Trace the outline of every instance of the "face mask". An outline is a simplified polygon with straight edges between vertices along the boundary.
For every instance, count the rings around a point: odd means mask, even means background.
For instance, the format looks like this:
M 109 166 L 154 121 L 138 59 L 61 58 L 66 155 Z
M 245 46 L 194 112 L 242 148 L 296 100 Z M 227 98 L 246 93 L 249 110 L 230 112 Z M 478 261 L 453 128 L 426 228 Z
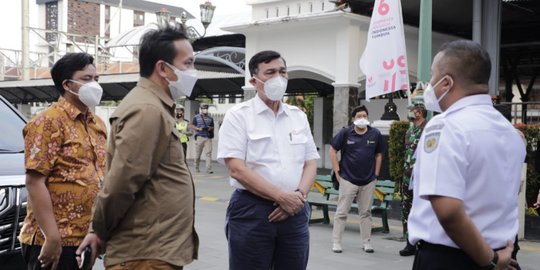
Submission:
M 264 91 L 266 95 L 270 100 L 277 101 L 282 100 L 284 95 L 286 91 L 288 80 L 282 76 L 277 76 L 275 77 L 270 79 L 265 82 L 263 82 L 257 78 L 253 77 L 258 81 L 264 84 Z
M 100 86 L 98 82 L 93 81 L 88 83 L 83 83 L 73 80 L 69 81 L 82 85 L 80 86 L 78 94 L 70 90 L 68 91 L 77 96 L 78 96 L 80 101 L 89 108 L 94 107 L 100 103 L 103 91 L 102 87 Z
M 183 117 L 183 115 L 181 114 L 177 114 L 176 117 L 179 118 Z
M 354 124 L 355 126 L 361 129 L 365 129 L 370 123 L 367 119 L 363 118 L 360 118 L 356 120 L 355 119 Z
M 193 88 L 197 80 L 197 75 L 196 70 L 192 69 L 184 71 L 178 69 L 169 63 L 165 62 L 174 72 L 178 79 L 175 81 L 171 81 L 166 78 L 169 83 L 169 88 L 171 95 L 172 99 L 175 100 L 179 99 L 182 95 L 189 96 L 191 95 Z
M 439 104 L 439 103 L 446 95 L 450 91 L 447 91 L 444 93 L 437 99 L 435 92 L 435 88 L 442 82 L 445 77 L 444 75 L 436 84 L 432 86 L 428 82 L 428 85 L 424 92 L 424 100 L 426 109 L 429 110 L 436 112 L 442 112 L 442 110 Z

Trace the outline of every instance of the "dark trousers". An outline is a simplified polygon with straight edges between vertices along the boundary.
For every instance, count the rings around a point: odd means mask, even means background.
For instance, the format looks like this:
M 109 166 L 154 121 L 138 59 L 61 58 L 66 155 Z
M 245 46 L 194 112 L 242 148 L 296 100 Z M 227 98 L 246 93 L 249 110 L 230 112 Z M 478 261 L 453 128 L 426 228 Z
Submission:
M 446 246 L 433 244 L 421 241 L 418 246 L 418 248 L 413 265 L 413 270 L 454 270 L 458 269 L 463 270 L 476 270 L 480 267 L 464 252 L 462 250 Z
M 421 240 L 418 244 L 418 248 L 413 265 L 413 270 L 453 270 L 457 269 L 462 270 L 476 270 L 482 266 L 478 266 L 463 250 L 442 245 L 428 243 Z
M 42 246 L 32 245 L 28 245 L 22 244 L 22 254 L 27 266 L 27 270 L 46 270 L 50 269 L 51 265 L 50 263 L 46 268 L 42 268 L 41 264 L 38 260 L 38 257 L 41 251 Z M 61 255 L 58 264 L 57 270 L 79 270 L 79 268 L 76 259 L 75 252 L 77 249 L 77 247 L 68 246 L 70 247 L 63 247 Z
M 187 162 L 187 143 L 181 143 L 183 148 L 184 158 Z
M 275 208 L 273 202 L 259 197 L 247 191 L 238 190 L 233 193 L 227 210 L 226 221 L 226 236 L 228 240 L 229 256 L 229 270 L 266 270 L 270 269 L 279 270 L 306 270 L 309 254 L 309 206 L 306 204 L 301 212 L 280 222 L 269 222 L 268 217 Z

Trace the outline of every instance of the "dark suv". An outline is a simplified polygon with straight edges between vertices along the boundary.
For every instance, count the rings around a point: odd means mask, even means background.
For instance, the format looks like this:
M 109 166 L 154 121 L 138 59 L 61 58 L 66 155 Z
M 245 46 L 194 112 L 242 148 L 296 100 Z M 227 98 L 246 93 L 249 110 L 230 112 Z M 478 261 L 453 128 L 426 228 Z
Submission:
M 25 185 L 24 152 L 24 142 L 22 132 L 23 128 L 26 123 L 26 118 L 15 109 L 7 100 L 0 96 L 0 126 L 1 130 L 0 139 L 0 265 L 2 265 L 2 269 L 13 267 L 19 264 L 22 258 L 20 251 L 20 244 L 18 240 L 19 232 L 26 214 L 27 196 Z

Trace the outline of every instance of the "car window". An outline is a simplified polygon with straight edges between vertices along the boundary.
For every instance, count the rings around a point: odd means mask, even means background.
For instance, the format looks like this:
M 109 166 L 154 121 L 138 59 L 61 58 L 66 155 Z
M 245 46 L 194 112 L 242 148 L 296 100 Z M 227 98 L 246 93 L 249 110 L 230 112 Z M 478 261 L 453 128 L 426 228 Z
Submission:
M 24 149 L 24 141 L 22 131 L 25 125 L 24 121 L 18 114 L 14 112 L 12 108 L 6 104 L 4 100 L 0 99 L 0 128 L 2 131 L 0 135 L 0 153 L 11 153 L 22 152 Z

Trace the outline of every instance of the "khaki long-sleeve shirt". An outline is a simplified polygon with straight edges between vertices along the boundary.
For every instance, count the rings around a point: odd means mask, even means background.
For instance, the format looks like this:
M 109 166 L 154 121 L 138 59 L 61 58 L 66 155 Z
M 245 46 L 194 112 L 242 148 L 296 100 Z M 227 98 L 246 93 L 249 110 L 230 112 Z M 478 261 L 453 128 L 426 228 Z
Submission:
M 146 78 L 141 78 L 136 86 L 124 99 L 111 117 L 111 130 L 107 158 L 107 170 L 102 188 L 96 201 L 93 218 L 93 230 L 101 238 L 107 242 L 105 265 L 109 266 L 132 260 L 143 259 L 157 259 L 179 266 L 185 265 L 197 258 L 198 238 L 194 228 L 194 187 L 192 177 L 187 167 L 179 139 L 180 135 L 175 127 L 173 100 L 158 86 Z

